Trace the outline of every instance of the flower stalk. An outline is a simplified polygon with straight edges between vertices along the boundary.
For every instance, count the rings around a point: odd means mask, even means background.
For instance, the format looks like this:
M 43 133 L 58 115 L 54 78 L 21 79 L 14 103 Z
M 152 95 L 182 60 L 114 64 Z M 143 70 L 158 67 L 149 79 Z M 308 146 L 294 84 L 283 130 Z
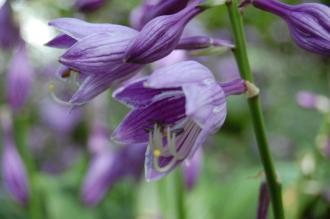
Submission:
M 264 169 L 270 194 L 273 209 L 274 219 L 284 219 L 284 211 L 282 201 L 281 186 L 278 180 L 272 158 L 270 152 L 265 128 L 264 119 L 262 112 L 260 100 L 258 95 L 254 96 L 255 97 L 248 98 L 248 102 L 254 128 L 260 156 Z M 250 67 L 246 43 L 243 21 L 238 5 L 238 0 L 232 0 L 226 3 L 233 31 L 235 40 L 236 46 L 233 50 L 240 72 L 242 78 L 254 84 L 254 78 Z

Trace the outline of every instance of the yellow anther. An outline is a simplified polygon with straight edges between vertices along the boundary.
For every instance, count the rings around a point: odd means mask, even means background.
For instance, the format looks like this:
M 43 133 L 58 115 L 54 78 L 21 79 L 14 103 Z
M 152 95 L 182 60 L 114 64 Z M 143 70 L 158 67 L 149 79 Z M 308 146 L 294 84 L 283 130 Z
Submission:
M 161 151 L 157 149 L 156 149 L 153 151 L 154 157 L 158 157 L 157 158 L 161 155 Z

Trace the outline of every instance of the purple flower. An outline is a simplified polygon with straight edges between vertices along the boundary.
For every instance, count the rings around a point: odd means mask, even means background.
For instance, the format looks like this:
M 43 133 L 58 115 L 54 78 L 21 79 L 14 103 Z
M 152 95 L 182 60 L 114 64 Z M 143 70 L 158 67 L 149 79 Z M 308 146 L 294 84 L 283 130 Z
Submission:
M 186 6 L 189 1 L 190 0 L 175 0 L 159 1 L 145 0 L 140 7 L 134 9 L 131 15 L 131 23 L 133 27 L 137 29 L 141 29 L 145 24 L 154 18 L 160 16 L 173 14 L 181 10 Z
M 78 109 L 73 109 L 73 110 L 69 107 L 61 105 L 52 100 L 48 99 L 45 100 L 41 102 L 40 110 L 40 114 L 43 121 L 48 126 L 53 130 L 57 131 L 60 134 L 67 134 L 71 133 L 76 126 L 80 120 L 81 116 L 81 111 Z
M 95 10 L 99 8 L 104 5 L 105 1 L 106 0 L 76 0 L 74 7 L 80 11 L 85 12 L 90 12 Z
M 21 158 L 16 148 L 12 133 L 12 127 L 11 120 L 9 112 L 1 112 L 1 119 L 3 130 L 3 145 L 4 145 L 2 157 L 2 173 L 4 182 L 8 190 L 15 200 L 19 202 L 22 205 L 27 205 L 29 198 L 29 189 L 28 180 L 25 167 Z
M 130 41 L 137 35 L 137 31 L 124 26 L 109 24 L 91 24 L 77 19 L 65 18 L 50 21 L 50 25 L 55 27 L 64 33 L 46 44 L 53 47 L 61 48 L 70 47 L 60 59 L 60 62 L 66 66 L 80 73 L 80 77 L 81 84 L 79 88 L 70 100 L 71 104 L 82 104 L 90 100 L 110 87 L 113 83 L 122 81 L 136 74 L 143 66 L 135 64 L 123 63 L 123 59 L 126 47 Z M 64 70 L 68 73 L 68 68 Z
M 82 201 L 88 206 L 94 206 L 101 201 L 111 186 L 123 178 L 123 177 L 130 176 L 137 179 L 141 175 L 143 168 L 145 149 L 146 151 L 146 144 L 138 144 L 126 146 L 117 150 L 117 151 L 112 150 L 113 145 L 109 140 L 109 133 L 107 129 L 100 124 L 95 124 L 92 130 L 89 141 L 89 148 L 92 154 L 92 159 L 83 184 L 82 186 L 81 197 Z
M 30 93 L 31 88 L 34 74 L 34 72 L 28 60 L 26 49 L 24 44 L 18 45 L 18 47 L 12 59 L 11 65 L 7 77 L 6 86 L 6 90 L 7 100 L 11 107 L 16 110 L 20 109 L 26 102 L 28 97 Z
M 317 3 L 305 3 L 297 5 L 290 5 L 274 0 L 250 0 L 254 6 L 258 8 L 269 12 L 279 16 L 285 20 L 288 24 L 293 40 L 301 47 L 311 52 L 318 53 L 322 55 L 329 56 L 330 54 L 330 9 L 328 6 Z
M 201 147 L 200 149 L 198 149 L 191 159 L 185 162 L 183 166 L 183 171 L 185 183 L 187 188 L 190 190 L 194 188 L 197 182 L 201 171 L 202 161 L 203 155 Z
M 0 47 L 4 48 L 8 48 L 11 47 L 19 42 L 20 38 L 19 31 L 19 29 L 15 24 L 12 17 L 12 12 L 9 1 L 8 0 L 4 2 L 4 3 L 0 8 Z
M 205 10 L 197 4 L 199 3 L 193 2 L 186 7 L 182 10 L 174 14 L 170 15 L 166 15 L 157 17 L 153 19 L 145 25 L 139 33 L 130 44 L 126 50 L 125 54 L 124 59 L 127 63 L 146 64 L 153 62 L 162 58 L 166 56 L 172 52 L 176 47 L 179 42 L 180 38 L 185 27 L 188 22 L 194 17 Z
M 313 93 L 314 92 L 304 91 L 300 91 L 297 95 L 296 99 L 297 99 L 298 104 L 302 107 L 308 109 L 313 109 L 322 112 L 326 113 L 329 112 L 330 108 L 330 101 L 327 97 Z
M 113 95 L 113 97 L 133 108 L 113 134 L 113 139 L 124 144 L 129 144 L 149 142 L 149 144 L 146 155 L 146 176 L 147 180 L 153 180 L 158 179 L 167 174 L 188 157 L 192 157 L 196 150 L 204 143 L 207 136 L 215 132 L 221 127 L 225 120 L 226 114 L 226 96 L 246 92 L 245 82 L 241 80 L 236 80 L 226 83 L 220 83 L 216 82 L 212 74 L 205 66 L 193 61 L 185 61 L 169 66 L 160 69 L 154 72 L 149 78 L 143 79 L 137 81 L 119 88 Z

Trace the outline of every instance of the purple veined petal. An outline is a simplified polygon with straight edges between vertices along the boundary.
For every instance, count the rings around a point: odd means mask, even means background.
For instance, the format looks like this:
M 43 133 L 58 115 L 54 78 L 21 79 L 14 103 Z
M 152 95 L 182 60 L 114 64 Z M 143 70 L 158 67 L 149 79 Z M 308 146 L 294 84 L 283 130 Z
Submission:
M 262 182 L 259 189 L 259 196 L 257 212 L 257 219 L 267 219 L 268 211 L 270 203 L 270 197 L 267 184 L 266 182 Z
M 187 84 L 183 86 L 183 90 L 185 94 L 186 100 L 186 104 L 185 108 L 186 112 L 186 115 L 191 117 L 201 128 L 208 128 L 210 132 L 215 132 L 218 128 L 222 126 L 225 120 L 226 116 L 226 99 L 225 94 L 221 87 L 217 83 L 215 80 L 213 83 L 205 84 L 202 81 L 202 84 Z
M 91 12 L 96 10 L 103 6 L 105 4 L 105 0 L 76 0 L 74 6 L 74 7 L 80 11 L 85 12 Z
M 179 89 L 170 88 L 164 89 L 159 89 L 145 88 L 144 84 L 148 78 L 145 77 L 141 79 L 139 79 L 121 87 L 114 91 L 113 96 L 114 98 L 123 103 L 129 106 L 134 107 L 144 107 L 152 103 L 155 97 L 162 94 L 162 93 L 170 91 L 178 91 Z
M 94 206 L 103 198 L 109 187 L 108 177 L 113 167 L 114 163 L 114 154 L 109 150 L 107 151 L 103 151 L 103 153 L 94 156 L 92 160 L 83 184 L 81 194 L 81 198 L 84 203 L 88 206 Z
M 116 35 L 120 35 L 123 37 L 130 36 L 134 36 L 137 32 L 133 29 L 125 26 L 112 24 L 96 24 L 85 22 L 85 21 L 73 18 L 59 18 L 49 22 L 49 26 L 53 26 L 65 34 L 77 40 L 79 40 L 87 36 L 97 33 L 107 32 Z
M 14 55 L 7 77 L 6 90 L 7 100 L 12 108 L 16 110 L 20 109 L 26 102 L 30 93 L 31 88 L 34 75 L 34 71 L 28 60 L 27 53 L 25 45 L 21 44 L 18 47 Z
M 103 73 L 95 74 L 89 74 L 84 80 L 79 88 L 75 93 L 69 102 L 75 105 L 81 105 L 89 101 L 111 87 L 114 82 L 124 80 L 134 75 L 141 69 L 141 65 L 129 64 L 123 64 L 116 69 L 112 71 Z
M 156 61 L 170 54 L 175 48 L 179 41 L 183 31 L 186 25 L 193 17 L 197 15 L 204 10 L 196 4 L 191 4 L 184 9 L 176 13 L 176 14 L 160 16 L 153 19 L 145 25 L 136 37 L 130 44 L 127 48 L 125 55 L 125 61 L 129 63 L 133 63 L 146 64 Z
M 115 36 L 111 33 L 105 32 L 103 33 L 98 33 L 88 36 L 74 44 L 65 54 L 61 56 L 60 61 L 61 63 L 74 69 L 81 72 L 91 72 L 95 73 L 108 71 L 115 68 L 119 65 L 123 65 L 123 58 L 124 52 L 129 42 L 133 38 L 130 36 L 125 36 L 119 35 Z
M 157 70 L 151 75 L 145 85 L 146 87 L 157 88 L 181 87 L 185 84 L 188 84 L 196 82 L 207 81 L 214 78 L 212 73 L 209 69 L 195 61 L 183 61 L 185 62 L 180 62 Z
M 199 148 L 192 157 L 191 159 L 188 159 L 184 162 L 183 167 L 183 171 L 186 187 L 190 190 L 192 190 L 195 186 L 197 182 L 201 172 L 201 169 L 203 157 L 203 153 L 201 148 Z
M 68 35 L 64 34 L 61 34 L 57 36 L 50 41 L 45 44 L 45 46 L 56 48 L 63 49 L 69 48 L 78 41 Z
M 184 107 L 185 101 L 182 94 L 177 96 L 168 97 L 155 101 L 147 106 L 142 108 L 135 109 L 129 113 L 113 133 L 112 137 L 116 142 L 120 142 L 122 144 L 128 144 L 143 143 L 148 141 L 148 129 L 152 129 L 155 123 L 174 124 L 181 120 L 185 117 L 185 112 Z

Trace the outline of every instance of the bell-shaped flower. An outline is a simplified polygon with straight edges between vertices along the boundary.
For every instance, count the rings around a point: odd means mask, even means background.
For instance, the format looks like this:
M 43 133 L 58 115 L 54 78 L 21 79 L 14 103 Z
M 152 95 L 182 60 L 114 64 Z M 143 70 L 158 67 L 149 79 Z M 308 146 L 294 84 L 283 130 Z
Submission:
M 306 50 L 323 55 L 328 56 L 330 55 L 330 9 L 328 6 L 318 3 L 306 3 L 295 5 L 291 5 L 274 0 L 249 0 L 242 3 L 250 2 L 256 7 L 279 16 L 284 19 L 287 23 L 293 39 L 299 46 Z
M 30 93 L 32 85 L 34 75 L 34 71 L 28 60 L 27 54 L 26 50 L 25 45 L 21 44 L 18 47 L 12 59 L 9 71 L 7 75 L 6 84 L 6 92 L 7 100 L 10 105 L 12 109 L 17 110 L 21 108 L 26 102 Z
M 91 12 L 98 9 L 105 4 L 105 0 L 76 0 L 74 4 L 74 7 L 78 10 L 84 12 Z
M 19 32 L 19 28 L 16 25 L 13 20 L 11 7 L 10 6 L 9 0 L 7 0 L 3 3 L 2 7 L 0 4 L 0 47 L 3 48 L 8 48 L 13 46 L 19 42 L 20 38 Z
M 10 193 L 14 199 L 22 205 L 26 206 L 29 200 L 29 186 L 28 179 L 25 166 L 16 148 L 15 142 L 13 137 L 11 119 L 9 112 L 2 110 L 0 114 L 3 131 L 3 142 L 4 148 L 3 146 L 2 161 L 2 175 L 4 183 Z
M 185 61 L 169 66 L 160 69 L 154 72 L 150 77 L 133 82 L 120 88 L 114 92 L 113 96 L 120 101 L 132 107 L 132 110 L 113 133 L 113 139 L 119 143 L 126 144 L 149 142 L 146 157 L 146 179 L 151 180 L 158 179 L 167 174 L 187 158 L 192 157 L 197 149 L 204 143 L 207 136 L 215 132 L 223 125 L 226 115 L 226 96 L 243 93 L 246 89 L 245 82 L 239 79 L 226 83 L 218 83 L 208 68 L 194 61 Z
M 176 47 L 181 37 L 183 31 L 187 23 L 193 18 L 197 15 L 204 11 L 204 8 L 200 7 L 198 2 L 193 2 L 183 9 L 175 14 L 160 16 L 153 19 L 146 24 L 139 33 L 130 44 L 126 50 L 124 60 L 128 63 L 147 64 L 153 62 L 162 58 L 170 54 Z

